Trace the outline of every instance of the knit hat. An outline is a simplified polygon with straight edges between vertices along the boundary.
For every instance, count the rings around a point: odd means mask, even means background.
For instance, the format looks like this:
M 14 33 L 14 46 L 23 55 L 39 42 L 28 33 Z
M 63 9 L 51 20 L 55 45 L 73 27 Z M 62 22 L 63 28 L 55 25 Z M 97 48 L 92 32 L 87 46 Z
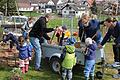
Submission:
M 88 45 L 92 44 L 92 38 L 86 38 L 85 40 L 85 44 Z
M 8 29 L 4 29 L 4 32 L 7 33 L 10 31 Z
M 63 24 L 62 29 L 67 30 L 67 26 L 65 24 L 64 26 Z
M 76 39 L 74 37 L 70 37 L 69 39 L 68 37 L 67 43 L 70 45 L 74 45 L 76 43 Z

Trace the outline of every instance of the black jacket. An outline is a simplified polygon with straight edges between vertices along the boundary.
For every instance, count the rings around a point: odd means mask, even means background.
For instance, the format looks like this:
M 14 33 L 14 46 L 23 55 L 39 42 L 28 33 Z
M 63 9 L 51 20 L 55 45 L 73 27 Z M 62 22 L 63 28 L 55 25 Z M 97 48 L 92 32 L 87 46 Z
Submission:
M 51 28 L 47 28 L 47 23 L 46 25 L 47 22 L 45 17 L 40 17 L 35 23 L 33 26 L 33 27 L 29 34 L 30 37 L 34 37 L 39 38 L 43 37 L 48 40 L 50 40 L 50 37 L 46 34 L 53 31 L 55 29 Z

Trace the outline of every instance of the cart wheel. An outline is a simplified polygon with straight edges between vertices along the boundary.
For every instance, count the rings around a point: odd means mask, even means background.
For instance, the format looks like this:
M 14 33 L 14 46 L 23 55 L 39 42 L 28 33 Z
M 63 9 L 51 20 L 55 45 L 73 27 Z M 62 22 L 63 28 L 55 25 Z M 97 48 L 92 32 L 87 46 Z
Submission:
M 98 79 L 102 79 L 103 77 L 103 73 L 101 71 L 97 71 L 96 74 L 96 78 Z
M 50 66 L 53 72 L 59 73 L 60 71 L 61 64 L 60 63 L 60 59 L 58 57 L 54 57 L 52 58 L 51 58 L 50 62 Z

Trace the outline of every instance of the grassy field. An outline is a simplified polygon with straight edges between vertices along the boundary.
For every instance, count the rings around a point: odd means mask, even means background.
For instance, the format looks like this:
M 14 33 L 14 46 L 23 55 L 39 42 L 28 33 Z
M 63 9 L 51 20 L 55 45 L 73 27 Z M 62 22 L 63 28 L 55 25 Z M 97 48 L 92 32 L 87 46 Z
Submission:
M 33 64 L 33 60 L 31 61 L 30 66 L 29 72 L 27 73 L 23 76 L 24 78 L 24 80 L 60 80 L 60 75 L 53 72 L 51 70 L 47 62 L 42 59 L 42 63 L 43 71 L 39 72 L 34 70 Z M 0 68 L 0 80 L 9 80 L 9 77 L 11 73 L 10 71 L 14 68 L 12 67 L 10 67 L 5 65 L 1 65 Z M 73 76 L 73 80 L 84 80 L 83 70 L 83 66 L 78 65 L 74 67 L 73 72 L 74 72 Z M 106 56 L 106 62 L 111 63 L 113 62 L 113 58 L 112 49 L 111 43 L 108 43 L 105 48 Z M 117 80 L 112 78 L 112 74 L 114 74 L 118 72 L 114 69 L 111 69 L 105 68 L 104 80 Z M 100 69 L 101 71 L 100 65 L 96 65 L 96 70 L 95 72 L 99 71 Z
M 33 63 L 33 59 L 30 65 L 30 69 L 29 72 L 24 75 L 23 74 L 24 80 L 60 80 L 60 75 L 55 73 L 51 71 L 50 66 L 49 68 L 48 63 L 43 60 L 42 59 L 42 64 L 43 70 L 44 71 L 40 72 L 35 71 L 33 65 L 34 65 Z M 70 19 L 66 19 L 58 18 L 58 17 L 53 19 L 48 23 L 48 27 L 55 27 L 56 25 L 60 26 L 61 25 L 66 25 L 70 26 L 72 24 L 70 23 L 71 21 Z M 4 65 L 0 64 L 0 80 L 9 80 L 9 77 L 11 73 L 10 71 L 14 68 L 12 67 L 11 67 Z M 83 66 L 78 65 L 76 66 L 75 67 L 73 71 L 74 75 L 73 73 L 73 80 L 84 80 L 83 77 L 84 79 L 83 70 Z M 106 58 L 106 62 L 111 63 L 113 62 L 113 58 L 112 47 L 111 43 L 107 43 L 105 47 Z M 112 78 L 112 74 L 118 73 L 116 72 L 118 71 L 114 69 L 110 69 L 106 68 L 105 69 L 104 79 L 102 80 L 120 80 L 120 79 L 114 79 Z M 77 23 L 78 19 L 76 18 L 74 18 L 73 23 L 74 28 L 77 28 Z M 100 69 L 101 71 L 100 65 L 96 65 L 96 69 L 95 72 L 99 71 Z M 34 14 L 32 13 L 31 15 L 34 16 L 38 16 L 41 14 L 37 13 L 39 14 Z M 30 13 L 23 13 L 29 16 L 30 14 Z M 104 18 L 106 17 L 101 17 L 102 20 L 106 19 Z M 0 28 L 0 35 L 2 32 L 2 31 Z M 1 39 L 1 35 L 0 36 Z M 70 30 L 70 27 L 69 28 Z

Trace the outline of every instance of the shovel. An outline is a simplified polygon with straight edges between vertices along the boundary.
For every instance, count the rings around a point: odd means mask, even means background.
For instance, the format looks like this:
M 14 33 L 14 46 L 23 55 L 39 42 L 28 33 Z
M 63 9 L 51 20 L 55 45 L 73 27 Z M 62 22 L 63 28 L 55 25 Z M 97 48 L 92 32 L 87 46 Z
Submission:
M 56 32 L 56 30 L 54 30 L 54 32 L 50 41 L 50 45 L 51 44 Z M 58 28 L 58 26 L 55 27 Z

